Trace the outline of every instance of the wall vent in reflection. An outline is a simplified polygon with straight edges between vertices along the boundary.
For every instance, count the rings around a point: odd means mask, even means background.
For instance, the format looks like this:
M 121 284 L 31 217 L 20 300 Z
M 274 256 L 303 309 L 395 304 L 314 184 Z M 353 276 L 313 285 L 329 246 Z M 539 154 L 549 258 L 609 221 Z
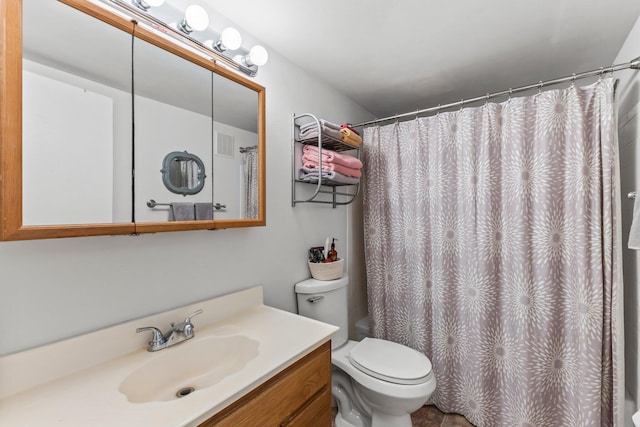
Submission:
M 218 132 L 216 132 L 216 145 L 215 154 L 218 156 L 233 158 L 234 156 L 234 136 Z

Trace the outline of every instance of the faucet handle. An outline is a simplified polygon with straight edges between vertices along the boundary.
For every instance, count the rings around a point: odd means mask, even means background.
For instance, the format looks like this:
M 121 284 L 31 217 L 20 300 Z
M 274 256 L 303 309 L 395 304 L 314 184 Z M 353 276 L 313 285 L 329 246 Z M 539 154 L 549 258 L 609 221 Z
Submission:
M 152 338 L 150 342 L 149 340 L 148 346 L 148 350 L 151 351 L 159 350 L 167 342 L 162 332 L 158 328 L 152 327 L 142 327 L 136 329 L 137 334 L 138 333 L 148 330 L 152 332 Z
M 187 323 L 191 323 L 191 318 L 195 316 L 203 313 L 203 311 L 202 309 L 198 309 L 198 310 L 192 313 L 188 316 L 187 317 L 184 322 Z
M 188 316 L 187 317 L 183 323 L 183 332 L 186 339 L 191 339 L 194 335 L 194 326 L 191 322 L 191 318 L 195 316 L 203 313 L 203 309 L 199 309 Z

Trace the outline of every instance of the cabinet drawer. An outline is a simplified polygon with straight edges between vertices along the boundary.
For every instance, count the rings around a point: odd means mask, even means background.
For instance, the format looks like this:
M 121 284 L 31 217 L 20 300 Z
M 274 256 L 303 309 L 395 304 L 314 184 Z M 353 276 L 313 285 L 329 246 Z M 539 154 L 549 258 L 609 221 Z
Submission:
M 271 379 L 258 387 L 200 425 L 200 427 L 238 427 L 242 426 L 255 427 L 279 426 L 286 422 L 295 418 L 297 413 L 308 406 L 322 394 L 323 388 L 330 389 L 331 377 L 331 343 L 327 342 L 319 348 L 284 370 Z M 324 408 L 330 418 L 330 394 L 328 403 Z M 321 408 L 314 405 L 314 410 L 321 412 Z

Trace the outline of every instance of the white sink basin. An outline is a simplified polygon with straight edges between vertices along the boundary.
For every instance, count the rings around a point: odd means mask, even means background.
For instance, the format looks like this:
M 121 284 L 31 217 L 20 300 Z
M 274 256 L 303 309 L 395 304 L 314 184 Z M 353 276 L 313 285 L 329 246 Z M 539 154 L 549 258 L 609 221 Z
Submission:
M 240 371 L 253 359 L 259 354 L 259 342 L 244 335 L 232 335 L 230 336 L 213 336 L 193 339 L 154 353 L 150 361 L 135 370 L 124 379 L 119 388 L 120 392 L 127 396 L 128 401 L 134 403 L 141 403 L 155 401 L 167 401 L 177 399 L 179 394 L 186 396 L 191 393 L 212 386 L 226 377 Z

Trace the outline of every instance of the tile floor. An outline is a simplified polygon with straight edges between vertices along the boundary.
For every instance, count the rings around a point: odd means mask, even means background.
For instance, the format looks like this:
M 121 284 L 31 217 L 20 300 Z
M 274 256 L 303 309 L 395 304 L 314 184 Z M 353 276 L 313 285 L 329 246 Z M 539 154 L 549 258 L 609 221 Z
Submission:
M 475 427 L 461 415 L 457 414 L 444 414 L 439 409 L 434 406 L 425 406 L 411 414 L 412 422 L 414 427 Z
M 443 414 L 437 407 L 429 405 L 431 406 L 425 406 L 415 412 L 411 415 L 413 427 L 475 427 L 461 415 L 455 414 Z M 333 408 L 333 414 L 335 417 L 336 408 Z

